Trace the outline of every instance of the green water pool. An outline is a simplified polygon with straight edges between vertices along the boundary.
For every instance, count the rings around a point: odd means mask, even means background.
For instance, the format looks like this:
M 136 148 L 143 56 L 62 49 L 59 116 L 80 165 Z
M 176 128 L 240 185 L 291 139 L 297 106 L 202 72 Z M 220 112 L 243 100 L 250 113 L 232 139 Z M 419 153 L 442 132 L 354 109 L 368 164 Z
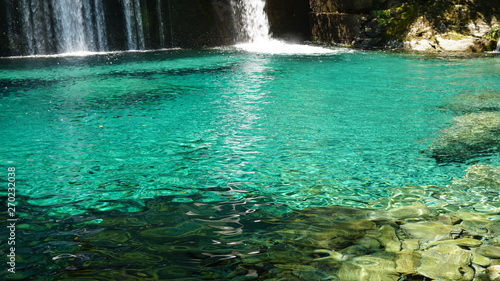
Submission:
M 379 200 L 390 196 L 393 188 L 408 186 L 446 186 L 453 178 L 462 176 L 469 163 L 438 163 L 423 152 L 456 115 L 445 106 L 454 96 L 498 89 L 500 57 L 454 58 L 427 57 L 422 55 L 356 51 L 340 49 L 331 54 L 309 55 L 277 55 L 253 54 L 229 48 L 201 50 L 177 50 L 136 53 L 114 53 L 77 57 L 0 58 L 0 119 L 2 123 L 0 158 L 7 179 L 7 166 L 16 168 L 18 216 L 23 220 L 18 236 L 25 249 L 18 254 L 26 278 L 43 272 L 47 280 L 102 280 L 60 276 L 61 272 L 79 268 L 94 270 L 123 267 L 122 263 L 93 265 L 94 258 L 103 253 L 103 260 L 144 261 L 127 264 L 129 269 L 167 264 L 173 280 L 199 271 L 193 264 L 226 269 L 225 261 L 231 259 L 234 249 L 251 253 L 257 250 L 240 241 L 254 240 L 265 227 L 258 224 L 260 208 L 276 215 L 312 207 L 341 206 L 377 208 Z M 79 237 L 94 234 L 94 244 L 112 248 L 87 254 L 77 254 Z M 495 154 L 475 159 L 474 163 L 500 165 L 499 157 Z M 221 249 L 225 254 L 189 256 L 188 251 L 215 252 Z M 165 252 L 179 253 L 179 260 L 162 257 Z M 148 253 L 148 243 L 165 247 Z M 472 200 L 460 194 L 453 201 Z M 164 245 L 158 241 L 167 237 L 171 240 Z M 160 229 L 147 231 L 151 223 Z M 117 258 L 117 252 L 131 254 Z M 101 230 L 106 236 L 95 238 Z M 244 225 L 249 231 L 238 231 Z M 236 220 L 247 215 L 253 218 Z

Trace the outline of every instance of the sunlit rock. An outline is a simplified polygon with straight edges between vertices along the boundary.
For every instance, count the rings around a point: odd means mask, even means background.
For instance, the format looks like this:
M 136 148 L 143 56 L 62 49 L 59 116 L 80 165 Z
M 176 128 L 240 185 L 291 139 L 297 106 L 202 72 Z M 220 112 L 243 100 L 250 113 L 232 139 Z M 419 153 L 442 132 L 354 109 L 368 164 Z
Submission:
M 377 238 L 381 244 L 387 252 L 397 252 L 401 250 L 401 243 L 398 237 L 397 236 L 394 228 L 388 225 L 384 225 L 379 228 Z
M 346 262 L 343 262 L 338 273 L 338 277 L 343 281 L 357 281 L 361 280 L 366 281 L 395 281 L 399 279 L 399 275 L 396 270 L 396 266 L 392 259 L 373 256 L 360 256 Z
M 423 218 L 428 217 L 435 216 L 437 213 L 433 210 L 424 205 L 424 204 L 417 202 L 412 205 L 408 206 L 401 207 L 389 210 L 388 213 L 391 217 L 397 220 L 399 220 L 411 218 Z
M 417 272 L 417 268 L 420 266 L 421 262 L 421 255 L 419 252 L 415 251 L 401 251 L 396 253 L 395 264 L 396 262 L 396 271 L 400 273 L 411 275 L 411 274 L 415 274 Z
M 495 259 L 500 259 L 500 247 L 494 246 L 483 246 L 477 250 L 478 253 L 486 257 L 492 258 Z
M 431 243 L 427 245 L 427 249 L 428 248 L 441 244 L 453 244 L 458 246 L 467 247 L 478 247 L 482 245 L 482 241 L 476 239 L 468 238 L 463 238 L 461 239 L 456 239 L 446 240 L 436 241 Z
M 471 280 L 474 276 L 474 270 L 469 266 L 471 262 L 472 256 L 471 252 L 460 248 L 459 246 L 451 244 L 441 244 L 422 252 L 421 266 L 417 270 L 418 273 L 429 278 L 437 280 L 451 280 L 462 281 Z
M 431 241 L 434 241 L 448 238 L 450 236 L 450 232 L 453 230 L 453 226 L 447 225 L 437 222 L 419 222 L 417 223 L 408 223 L 401 226 L 402 229 L 412 238 L 423 239 Z
M 500 281 L 500 265 L 496 265 L 488 267 L 487 271 L 491 281 Z
M 472 263 L 476 264 L 480 266 L 486 267 L 490 265 L 491 265 L 491 259 L 488 258 L 478 252 L 478 249 L 473 249 L 472 252 L 473 256 L 472 259 Z

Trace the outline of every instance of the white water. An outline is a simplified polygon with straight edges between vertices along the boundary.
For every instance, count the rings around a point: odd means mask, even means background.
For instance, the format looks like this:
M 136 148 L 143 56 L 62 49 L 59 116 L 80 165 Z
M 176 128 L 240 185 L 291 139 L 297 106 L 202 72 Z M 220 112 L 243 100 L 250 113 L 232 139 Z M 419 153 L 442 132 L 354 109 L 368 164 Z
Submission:
M 319 47 L 295 44 L 289 44 L 283 41 L 273 39 L 270 32 L 270 27 L 268 18 L 265 11 L 266 0 L 232 0 L 233 12 L 236 20 L 239 33 L 239 40 L 243 41 L 235 46 L 237 47 L 250 52 L 277 54 L 314 54 L 331 53 L 336 52 L 333 50 Z
M 497 40 L 497 44 L 495 52 L 499 52 L 500 54 L 500 36 Z
M 125 15 L 127 34 L 128 50 L 141 50 L 145 49 L 145 43 L 143 29 L 141 9 L 140 4 L 140 0 L 123 0 Z
M 58 53 L 89 52 L 92 51 L 107 51 L 108 47 L 103 10 L 102 0 L 55 0 L 49 1 L 27 0 L 21 0 L 21 6 L 22 22 L 21 20 L 22 35 L 26 41 L 27 53 L 31 55 L 47 54 L 55 50 Z

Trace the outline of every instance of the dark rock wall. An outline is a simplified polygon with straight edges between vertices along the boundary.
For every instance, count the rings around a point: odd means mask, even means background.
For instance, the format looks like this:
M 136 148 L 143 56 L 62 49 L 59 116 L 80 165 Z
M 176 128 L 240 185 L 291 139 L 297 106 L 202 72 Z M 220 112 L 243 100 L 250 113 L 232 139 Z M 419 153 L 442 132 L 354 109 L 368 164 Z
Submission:
M 266 13 L 268 17 L 271 31 L 273 37 L 291 42 L 302 42 L 311 39 L 311 35 L 308 14 L 310 10 L 308 0 L 266 0 Z
M 156 0 L 141 0 L 140 5 L 145 43 L 145 49 L 152 49 L 174 47 L 200 47 L 233 44 L 234 38 L 233 17 L 230 0 L 160 0 L 160 10 Z M 27 42 L 22 29 L 23 9 L 21 0 L 0 0 L 0 52 L 0 56 L 23 55 L 27 54 Z M 106 30 L 109 50 L 127 50 L 127 37 L 125 15 L 122 0 L 104 0 L 103 6 L 106 23 Z M 57 40 L 53 30 L 47 30 L 43 40 L 47 41 L 41 54 L 57 53 L 55 45 Z M 47 2 L 48 11 L 45 16 L 51 19 L 51 4 Z M 159 18 L 162 18 L 164 34 L 160 34 Z M 41 0 L 37 3 L 45 3 Z

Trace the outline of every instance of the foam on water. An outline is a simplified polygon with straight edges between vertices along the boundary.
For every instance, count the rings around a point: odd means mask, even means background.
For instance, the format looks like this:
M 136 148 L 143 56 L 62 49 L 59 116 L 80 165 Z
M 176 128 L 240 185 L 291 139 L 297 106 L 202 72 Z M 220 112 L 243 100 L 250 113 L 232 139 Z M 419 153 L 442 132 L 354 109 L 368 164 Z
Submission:
M 254 42 L 237 44 L 236 47 L 245 51 L 258 53 L 275 54 L 327 54 L 338 53 L 340 49 L 332 49 L 315 46 L 306 45 L 298 44 L 290 44 L 283 41 L 273 39 L 269 39 L 269 40 Z

